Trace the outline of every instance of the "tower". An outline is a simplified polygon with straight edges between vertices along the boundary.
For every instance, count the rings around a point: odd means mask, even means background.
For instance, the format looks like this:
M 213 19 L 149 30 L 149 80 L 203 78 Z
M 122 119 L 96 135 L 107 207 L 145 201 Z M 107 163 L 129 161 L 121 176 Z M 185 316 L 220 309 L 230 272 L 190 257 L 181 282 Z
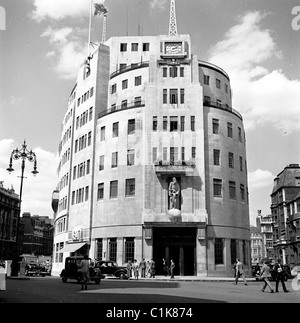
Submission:
M 175 0 L 171 0 L 170 7 L 170 14 L 169 31 L 169 36 L 176 36 L 178 35 L 177 28 L 176 17 L 175 4 Z

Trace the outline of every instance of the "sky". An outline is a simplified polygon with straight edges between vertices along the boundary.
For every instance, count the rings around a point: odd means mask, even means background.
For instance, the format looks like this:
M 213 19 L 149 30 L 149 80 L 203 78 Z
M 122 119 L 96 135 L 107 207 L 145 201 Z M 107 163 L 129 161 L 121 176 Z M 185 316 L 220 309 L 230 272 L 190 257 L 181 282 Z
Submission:
M 233 93 L 233 108 L 242 114 L 245 126 L 248 175 L 250 222 L 254 226 L 258 209 L 264 214 L 270 214 L 271 194 L 275 177 L 288 165 L 300 163 L 300 59 L 300 3 L 295 0 L 176 0 L 176 16 L 178 33 L 191 35 L 192 51 L 199 59 L 216 64 L 229 74 Z M 54 217 L 51 207 L 52 193 L 57 184 L 58 148 L 61 132 L 61 124 L 66 111 L 68 98 L 75 83 L 79 67 L 86 57 L 89 31 L 90 0 L 0 0 L 0 178 L 5 188 L 13 187 L 18 195 L 20 188 L 21 160 L 13 160 L 14 173 L 8 174 L 7 169 L 11 152 L 17 148 L 21 149 L 25 139 L 28 150 L 33 150 L 37 156 L 39 174 L 34 177 L 31 173 L 34 165 L 27 160 L 22 195 L 22 212 L 29 212 L 33 215 Z M 113 36 L 166 35 L 169 31 L 170 0 L 94 0 L 104 4 L 108 10 L 106 40 Z M 103 16 L 92 17 L 91 42 L 101 42 Z

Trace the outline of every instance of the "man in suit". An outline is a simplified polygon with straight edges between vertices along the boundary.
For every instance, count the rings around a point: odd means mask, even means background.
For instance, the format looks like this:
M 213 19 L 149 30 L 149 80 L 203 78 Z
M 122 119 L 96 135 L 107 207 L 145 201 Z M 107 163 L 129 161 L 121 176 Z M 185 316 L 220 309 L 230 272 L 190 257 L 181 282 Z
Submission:
M 275 293 L 274 292 L 272 285 L 271 285 L 269 280 L 271 277 L 270 267 L 268 262 L 265 261 L 261 269 L 260 275 L 264 282 L 264 284 L 262 288 L 262 292 L 264 292 L 266 287 L 269 286 L 271 293 Z
M 245 275 L 244 276 L 243 265 L 242 263 L 237 257 L 236 262 L 236 276 L 234 284 L 237 285 L 238 280 L 241 276 L 242 277 L 245 285 L 247 285 L 247 281 Z
M 276 287 L 275 291 L 277 294 L 278 290 L 279 282 L 281 282 L 282 286 L 284 292 L 289 292 L 289 291 L 286 287 L 284 281 L 284 269 L 282 264 L 282 260 L 280 259 L 277 260 L 279 261 L 275 264 L 274 269 L 274 270 L 276 274 Z

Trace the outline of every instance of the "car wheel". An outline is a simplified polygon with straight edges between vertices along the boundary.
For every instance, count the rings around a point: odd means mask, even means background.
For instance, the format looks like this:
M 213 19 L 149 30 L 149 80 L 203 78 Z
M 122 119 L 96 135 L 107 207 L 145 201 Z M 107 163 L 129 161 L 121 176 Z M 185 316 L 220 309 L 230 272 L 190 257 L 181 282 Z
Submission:
M 125 279 L 126 277 L 125 273 L 120 273 L 119 278 L 121 279 Z
M 63 275 L 62 278 L 62 282 L 65 283 L 67 282 L 67 276 Z

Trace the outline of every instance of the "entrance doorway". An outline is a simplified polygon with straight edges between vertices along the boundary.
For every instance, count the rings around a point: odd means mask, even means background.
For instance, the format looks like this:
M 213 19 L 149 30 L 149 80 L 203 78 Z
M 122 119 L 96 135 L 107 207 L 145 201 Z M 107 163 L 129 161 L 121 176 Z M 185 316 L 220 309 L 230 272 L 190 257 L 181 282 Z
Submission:
M 153 258 L 156 264 L 156 273 L 159 275 L 164 275 L 162 259 L 166 258 L 168 267 L 172 258 L 175 265 L 174 275 L 187 276 L 191 276 L 196 275 L 196 227 L 153 227 Z

